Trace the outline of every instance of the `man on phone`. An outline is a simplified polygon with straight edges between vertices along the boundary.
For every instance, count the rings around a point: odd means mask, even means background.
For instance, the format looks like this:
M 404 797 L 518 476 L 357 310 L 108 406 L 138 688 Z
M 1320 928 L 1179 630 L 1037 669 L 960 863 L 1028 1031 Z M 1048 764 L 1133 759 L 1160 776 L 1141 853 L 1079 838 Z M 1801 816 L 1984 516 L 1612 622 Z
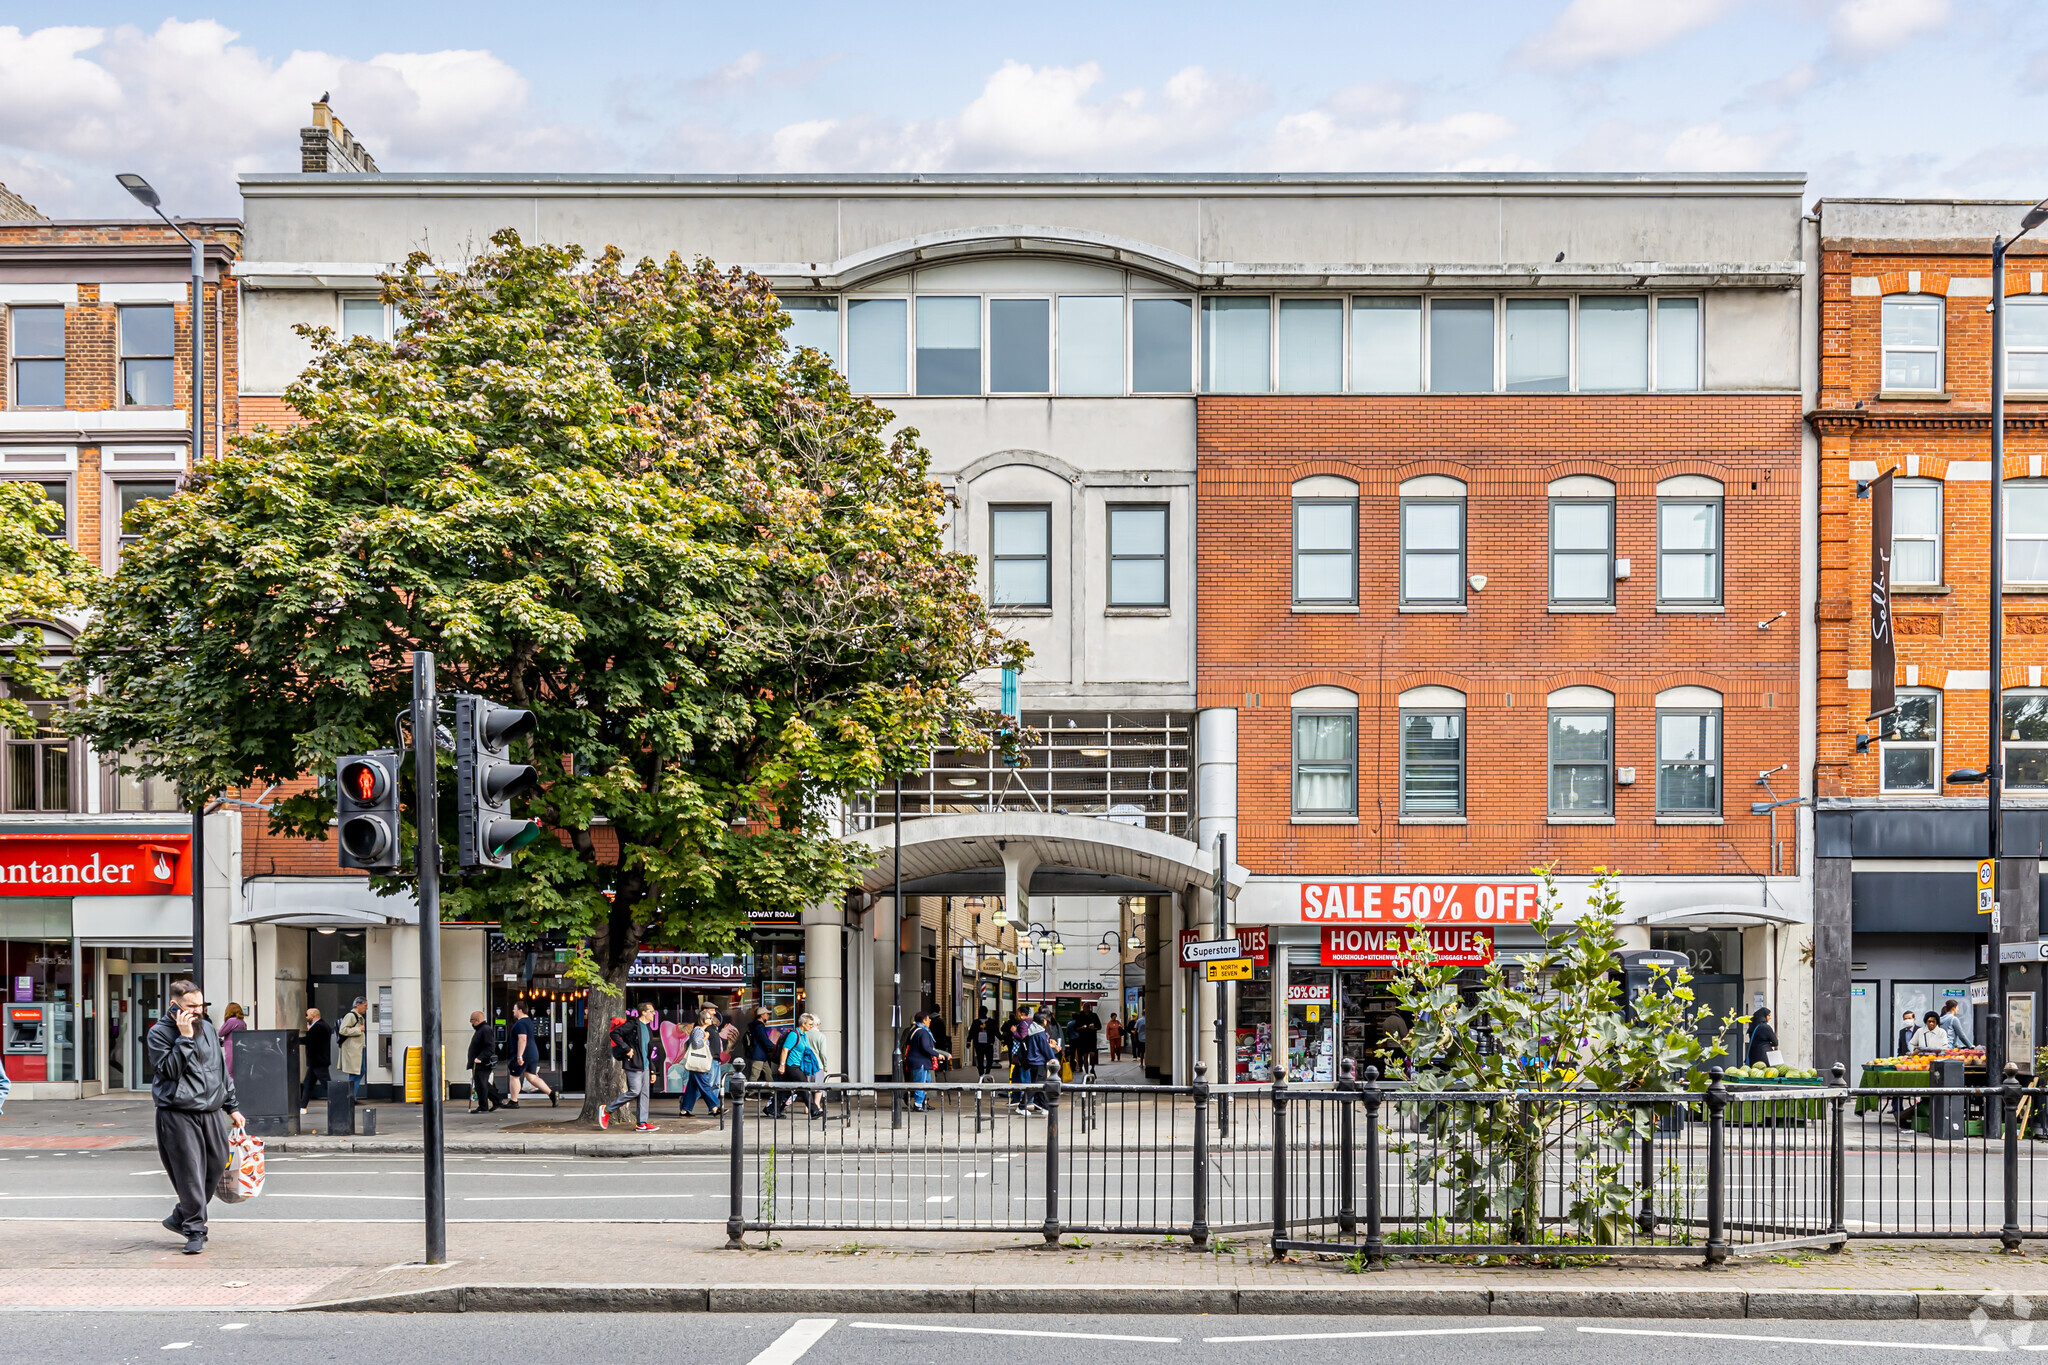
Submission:
M 161 1222 L 169 1231 L 185 1236 L 185 1254 L 202 1253 L 208 1233 L 207 1206 L 227 1168 L 230 1120 L 237 1128 L 244 1123 L 232 1077 L 228 1074 L 216 1028 L 206 1016 L 203 996 L 191 980 L 177 980 L 169 987 L 169 1009 L 148 1031 L 146 1043 L 155 1078 L 152 1087 L 159 1158 L 179 1197 L 175 1210 Z

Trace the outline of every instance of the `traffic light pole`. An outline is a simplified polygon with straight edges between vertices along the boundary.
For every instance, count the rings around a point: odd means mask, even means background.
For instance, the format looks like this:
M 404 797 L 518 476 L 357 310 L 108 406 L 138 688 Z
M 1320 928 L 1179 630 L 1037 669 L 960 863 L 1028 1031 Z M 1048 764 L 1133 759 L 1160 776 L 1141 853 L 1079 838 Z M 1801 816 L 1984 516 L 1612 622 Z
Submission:
M 445 1088 L 441 1062 L 441 994 L 440 913 L 438 899 L 439 850 L 437 796 L 437 703 L 433 653 L 417 650 L 413 657 L 412 745 L 415 763 L 417 890 L 422 1008 L 422 1125 L 424 1157 L 426 1243 L 425 1262 L 436 1265 L 446 1263 L 446 1198 L 443 1111 Z

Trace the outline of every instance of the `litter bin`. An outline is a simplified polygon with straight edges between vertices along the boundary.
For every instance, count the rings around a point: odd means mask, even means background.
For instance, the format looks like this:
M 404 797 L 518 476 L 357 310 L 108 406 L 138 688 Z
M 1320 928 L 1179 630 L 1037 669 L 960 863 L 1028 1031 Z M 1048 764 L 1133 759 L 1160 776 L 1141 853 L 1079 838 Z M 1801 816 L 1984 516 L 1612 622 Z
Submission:
M 261 1137 L 297 1136 L 300 1131 L 299 1102 L 299 1051 L 296 1031 L 244 1029 L 234 1036 L 234 1085 L 250 1134 Z

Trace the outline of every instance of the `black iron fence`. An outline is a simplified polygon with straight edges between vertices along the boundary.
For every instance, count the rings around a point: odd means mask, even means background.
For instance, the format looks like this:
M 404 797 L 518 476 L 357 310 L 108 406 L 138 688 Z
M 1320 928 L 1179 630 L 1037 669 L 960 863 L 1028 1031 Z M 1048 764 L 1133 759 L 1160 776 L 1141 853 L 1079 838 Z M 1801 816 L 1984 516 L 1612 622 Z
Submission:
M 1991 1238 L 2010 1248 L 2048 1233 L 2035 1193 L 2048 1153 L 2035 1092 L 2010 1075 L 1999 1088 L 1864 1091 L 1847 1087 L 1839 1067 L 1832 1086 L 1739 1086 L 1717 1079 L 1702 1093 L 1438 1091 L 1348 1077 L 1333 1086 L 1207 1086 L 909 1083 L 731 1084 L 729 1246 L 751 1231 L 991 1231 L 1184 1236 L 1199 1247 L 1221 1232 L 1267 1232 L 1274 1252 L 1336 1252 L 1376 1265 L 1393 1256 L 1698 1254 L 1714 1265 L 1732 1255 L 1841 1244 L 1852 1238 Z

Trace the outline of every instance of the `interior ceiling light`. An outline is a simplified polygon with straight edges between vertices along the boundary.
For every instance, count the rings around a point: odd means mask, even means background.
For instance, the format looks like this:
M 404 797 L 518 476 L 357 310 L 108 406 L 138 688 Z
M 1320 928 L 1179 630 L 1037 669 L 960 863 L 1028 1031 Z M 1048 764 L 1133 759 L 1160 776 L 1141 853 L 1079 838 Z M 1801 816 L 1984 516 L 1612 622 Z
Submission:
M 1109 756 L 1109 749 L 1101 747 L 1084 747 L 1077 750 L 1081 755 L 1093 758 L 1101 758 Z
M 978 785 L 978 779 L 971 777 L 952 777 L 947 779 L 948 785 L 957 788 L 966 788 Z

